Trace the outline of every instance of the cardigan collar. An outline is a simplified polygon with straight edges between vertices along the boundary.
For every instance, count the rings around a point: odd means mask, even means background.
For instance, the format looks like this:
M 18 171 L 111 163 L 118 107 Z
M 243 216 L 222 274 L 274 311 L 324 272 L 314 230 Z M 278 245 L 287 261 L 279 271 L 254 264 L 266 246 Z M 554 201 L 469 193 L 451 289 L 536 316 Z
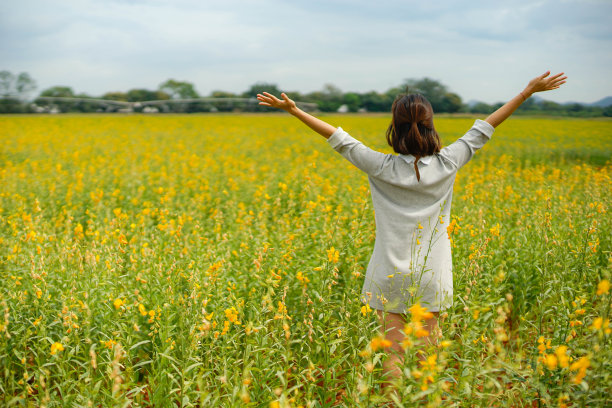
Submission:
M 414 156 L 410 154 L 398 154 L 398 156 L 405 160 L 408 164 L 412 164 L 415 160 L 415 156 Z M 429 164 L 433 157 L 432 155 L 428 155 L 430 156 L 425 156 L 420 158 L 419 161 L 425 165 Z

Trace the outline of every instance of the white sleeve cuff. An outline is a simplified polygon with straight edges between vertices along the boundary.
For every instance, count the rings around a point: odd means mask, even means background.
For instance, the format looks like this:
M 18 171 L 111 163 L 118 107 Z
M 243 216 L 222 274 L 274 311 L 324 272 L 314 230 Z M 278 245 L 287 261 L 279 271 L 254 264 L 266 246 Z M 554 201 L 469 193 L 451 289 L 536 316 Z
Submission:
M 334 132 L 327 140 L 327 141 L 334 149 L 340 145 L 343 141 L 345 138 L 347 134 L 341 127 L 338 127 Z
M 487 122 L 479 119 L 476 119 L 475 124 L 474 122 L 473 128 L 475 128 L 485 135 L 489 138 L 491 137 L 494 132 L 495 128 Z

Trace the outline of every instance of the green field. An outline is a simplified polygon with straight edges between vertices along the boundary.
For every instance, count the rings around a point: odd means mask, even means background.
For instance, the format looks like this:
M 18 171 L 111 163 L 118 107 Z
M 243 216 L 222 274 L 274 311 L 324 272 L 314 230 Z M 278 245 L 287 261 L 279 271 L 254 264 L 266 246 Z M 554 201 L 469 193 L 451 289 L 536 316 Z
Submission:
M 379 402 L 383 349 L 372 350 L 372 341 L 378 334 L 378 320 L 358 300 L 376 232 L 366 176 L 330 148 L 324 139 L 287 115 L 119 116 L 77 116 L 1 117 L 0 189 L 0 406 L 119 406 L 288 407 L 375 406 Z M 452 206 L 453 226 L 448 231 L 453 243 L 454 305 L 444 321 L 442 346 L 427 350 L 431 364 L 419 365 L 415 348 L 407 347 L 401 390 L 404 406 L 466 406 L 605 406 L 612 381 L 612 358 L 610 317 L 612 156 L 612 121 L 512 118 L 499 127 L 488 144 L 457 175 Z M 389 116 L 329 116 L 323 118 L 379 151 L 390 152 L 384 137 Z M 445 145 L 459 138 L 474 123 L 472 118 L 438 118 L 435 123 Z

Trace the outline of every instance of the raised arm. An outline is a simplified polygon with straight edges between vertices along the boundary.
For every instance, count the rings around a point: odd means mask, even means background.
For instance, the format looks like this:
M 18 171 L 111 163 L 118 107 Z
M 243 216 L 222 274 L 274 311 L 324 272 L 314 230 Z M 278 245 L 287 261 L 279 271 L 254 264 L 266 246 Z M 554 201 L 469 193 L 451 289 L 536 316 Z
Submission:
M 525 89 L 485 119 L 485 121 L 494 127 L 496 127 L 509 117 L 522 103 L 534 93 L 556 89 L 566 82 L 567 76 L 561 76 L 565 73 L 560 73 L 550 77 L 550 71 L 548 71 L 543 74 L 531 80 Z
M 263 92 L 263 95 L 258 93 L 257 98 L 260 102 L 260 105 L 268 106 L 284 110 L 299 119 L 313 130 L 327 139 L 335 132 L 337 128 L 305 112 L 298 108 L 294 101 L 289 98 L 285 93 L 281 93 L 282 100 L 280 100 L 270 93 Z

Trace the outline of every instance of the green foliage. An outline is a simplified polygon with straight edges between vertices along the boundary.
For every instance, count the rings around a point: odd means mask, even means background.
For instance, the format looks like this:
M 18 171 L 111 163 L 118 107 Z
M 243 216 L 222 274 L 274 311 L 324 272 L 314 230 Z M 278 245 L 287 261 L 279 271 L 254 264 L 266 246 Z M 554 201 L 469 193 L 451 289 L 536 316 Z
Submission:
M 295 91 L 284 91 L 293 99 L 299 102 L 316 103 L 320 112 L 337 112 L 342 105 L 346 105 L 349 112 L 389 112 L 393 101 L 397 95 L 405 93 L 422 93 L 432 104 L 435 113 L 478 113 L 489 114 L 504 104 L 500 102 L 492 105 L 480 102 L 472 106 L 464 105 L 459 95 L 448 90 L 447 86 L 436 80 L 426 77 L 419 79 L 406 79 L 403 83 L 384 92 L 371 91 L 363 93 L 355 92 L 344 92 L 333 84 L 325 84 L 322 90 L 305 94 Z M 35 105 L 27 105 L 25 101 L 30 93 L 37 87 L 35 81 L 25 72 L 15 75 L 6 70 L 0 72 L 0 113 L 26 113 L 43 107 L 48 111 L 71 112 L 83 112 L 112 111 L 127 107 L 89 101 L 57 101 L 51 102 L 38 99 L 34 101 Z M 156 106 L 163 112 L 175 112 L 184 113 L 217 111 L 226 112 L 271 112 L 270 108 L 260 106 L 255 100 L 257 93 L 268 92 L 280 97 L 281 90 L 277 84 L 259 81 L 250 86 L 248 90 L 238 94 L 221 90 L 211 91 L 209 98 L 250 98 L 254 102 L 224 101 L 203 101 L 184 103 L 169 103 Z M 169 79 L 160 85 L 157 91 L 142 89 L 133 89 L 126 92 L 106 92 L 99 99 L 127 102 L 141 102 L 172 99 L 196 99 L 200 97 L 191 82 Z M 612 106 L 604 107 L 576 104 L 562 105 L 557 103 L 534 98 L 530 98 L 519 107 L 515 115 L 536 115 L 585 117 L 612 116 Z M 76 96 L 72 88 L 65 86 L 55 86 L 43 91 L 39 96 L 72 98 Z M 142 111 L 143 107 L 135 106 L 135 111 Z
M 162 91 L 152 91 L 145 89 L 132 89 L 127 92 L 127 98 L 129 102 L 137 102 L 159 100 L 165 100 L 170 99 L 170 96 L 166 93 Z
M 251 86 L 248 90 L 242 93 L 242 97 L 247 98 L 256 98 L 258 93 L 268 92 L 280 98 L 281 91 L 276 84 L 264 82 L 257 82 Z
M 365 310 L 359 298 L 376 230 L 366 176 L 342 158 L 319 137 L 287 115 L 270 117 L 247 115 L 91 116 L 0 117 L 2 144 L 0 218 L 0 406 L 105 406 L 261 407 L 277 401 L 282 406 L 378 406 L 381 401 L 382 362 L 391 351 L 382 349 L 366 353 L 381 329 L 374 311 Z M 513 118 L 497 130 L 489 143 L 459 172 L 455 182 L 451 235 L 453 254 L 454 301 L 443 324 L 440 348 L 425 348 L 428 357 L 437 356 L 427 368 L 418 363 L 414 344 L 405 350 L 399 394 L 404 406 L 587 406 L 607 406 L 611 371 L 610 290 L 604 293 L 602 279 L 610 279 L 612 172 L 611 121 Z M 390 152 L 383 135 L 389 117 L 337 116 L 327 117 L 376 150 Z M 437 118 L 435 124 L 446 146 L 472 126 L 473 118 Z M 589 361 L 582 377 L 574 363 Z M 556 355 L 568 356 L 567 366 L 553 361 Z
M 13 98 L 17 100 L 25 100 L 32 91 L 36 89 L 36 83 L 27 72 L 22 72 L 16 76 L 9 71 L 4 70 L 0 72 L 0 97 L 5 98 Z
M 183 81 L 179 81 L 172 79 L 170 79 L 159 85 L 158 90 L 167 94 L 168 94 L 171 99 L 192 99 L 199 98 L 199 96 L 195 89 L 194 85 L 191 83 Z
M 14 98 L 0 98 L 0 114 L 17 113 L 22 113 L 26 112 L 26 108 L 22 102 L 18 99 Z
M 76 95 L 75 94 L 71 87 L 65 86 L 56 86 L 49 88 L 41 92 L 40 96 L 45 97 L 73 97 Z
M 121 92 L 107 92 L 100 98 L 103 99 L 110 100 L 127 102 L 128 101 L 128 97 L 127 93 Z
M 404 84 L 406 94 L 407 93 L 419 93 L 425 96 L 432 105 L 434 112 L 447 113 L 453 113 L 459 111 L 462 105 L 461 99 L 457 94 L 449 92 L 446 86 L 438 81 L 428 78 L 406 80 Z

